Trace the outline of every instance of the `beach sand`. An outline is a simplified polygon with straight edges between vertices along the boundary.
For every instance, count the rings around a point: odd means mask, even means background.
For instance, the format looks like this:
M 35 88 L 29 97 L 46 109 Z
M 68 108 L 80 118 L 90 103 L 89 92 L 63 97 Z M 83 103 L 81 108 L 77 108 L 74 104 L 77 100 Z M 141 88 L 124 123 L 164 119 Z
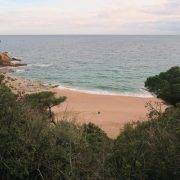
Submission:
M 155 102 L 160 100 L 153 98 L 146 98 L 134 97 L 110 95 L 100 95 L 84 93 L 72 90 L 62 89 L 58 88 L 54 88 L 52 91 L 57 93 L 58 96 L 67 96 L 68 98 L 66 102 L 58 106 L 53 109 L 56 115 L 56 117 L 61 116 L 64 111 L 75 113 L 78 117 L 78 123 L 86 123 L 91 122 L 95 124 L 101 128 L 106 132 L 109 137 L 114 138 L 118 136 L 120 131 L 126 123 L 136 121 L 142 121 L 147 119 L 146 115 L 148 111 L 145 107 L 147 102 Z
M 140 121 L 147 120 L 146 114 L 147 116 L 148 111 L 145 107 L 147 102 L 161 102 L 156 98 L 146 98 L 125 96 L 115 95 L 104 95 L 90 94 L 72 90 L 57 88 L 53 88 L 52 86 L 44 85 L 39 82 L 33 81 L 23 78 L 13 76 L 10 74 L 6 74 L 5 79 L 6 84 L 11 88 L 14 93 L 23 92 L 23 94 L 39 92 L 44 91 L 51 91 L 55 92 L 59 96 L 67 96 L 67 100 L 62 104 L 53 108 L 53 110 L 55 113 L 55 118 L 58 120 L 62 120 L 66 115 L 65 119 L 71 120 L 75 120 L 81 124 L 91 122 L 98 126 L 106 132 L 108 136 L 112 138 L 116 138 L 126 123 L 136 121 Z

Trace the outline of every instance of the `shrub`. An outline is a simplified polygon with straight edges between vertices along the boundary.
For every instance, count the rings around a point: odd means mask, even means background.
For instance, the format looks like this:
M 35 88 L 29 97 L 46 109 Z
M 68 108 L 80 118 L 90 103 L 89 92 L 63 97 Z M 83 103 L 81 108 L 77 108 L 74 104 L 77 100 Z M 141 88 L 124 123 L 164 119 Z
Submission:
M 148 78 L 145 83 L 145 87 L 151 92 L 157 95 L 157 97 L 162 99 L 169 104 L 175 105 L 180 102 L 180 67 L 176 66 L 178 67 L 173 67 L 166 72 L 163 72 L 158 75 L 151 77 Z
M 125 126 L 124 130 L 115 141 L 114 147 L 112 153 L 108 156 L 107 161 L 107 168 L 112 176 L 116 179 L 163 179 L 176 179 L 180 176 L 179 171 L 179 165 L 180 161 L 177 159 L 180 155 L 179 151 L 180 143 L 180 108 L 173 109 L 166 110 L 166 111 L 163 115 L 156 118 L 151 119 L 146 122 L 141 122 L 133 124 L 129 124 Z
M 33 102 L 32 104 L 21 99 L 14 95 L 8 87 L 1 83 L 0 86 L 0 160 L 0 175 L 2 179 L 78 179 L 100 179 L 105 176 L 104 162 L 107 152 L 110 150 L 109 139 L 102 130 L 93 125 L 86 125 L 91 131 L 85 131 L 85 127 L 77 125 L 71 122 L 60 121 L 55 124 L 50 123 L 49 120 L 45 112 L 37 109 L 47 105 L 43 97 L 42 106 Z M 34 99 L 37 94 L 31 96 L 34 100 Z

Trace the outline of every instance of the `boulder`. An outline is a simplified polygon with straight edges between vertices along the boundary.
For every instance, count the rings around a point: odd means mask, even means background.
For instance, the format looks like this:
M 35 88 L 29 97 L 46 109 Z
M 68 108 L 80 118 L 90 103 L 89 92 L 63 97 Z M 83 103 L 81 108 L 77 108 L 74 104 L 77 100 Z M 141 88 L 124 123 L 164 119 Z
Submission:
M 19 62 L 22 60 L 15 58 L 11 58 L 8 54 L 8 52 L 4 52 L 0 53 L 0 66 L 11 66 L 15 67 L 20 66 L 24 66 L 28 64 L 23 64 Z
M 21 61 L 21 59 L 18 59 L 13 57 L 12 60 L 15 61 Z
M 0 64 L 4 66 L 10 66 L 11 64 L 11 60 L 12 60 L 8 54 L 7 52 L 2 52 L 4 53 L 0 53 Z

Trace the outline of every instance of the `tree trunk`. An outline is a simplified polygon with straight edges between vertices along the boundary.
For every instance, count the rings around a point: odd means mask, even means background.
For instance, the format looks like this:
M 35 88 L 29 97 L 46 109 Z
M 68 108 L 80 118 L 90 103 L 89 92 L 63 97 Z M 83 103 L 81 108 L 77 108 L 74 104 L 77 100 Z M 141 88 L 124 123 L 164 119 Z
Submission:
M 53 124 L 57 124 L 56 123 L 54 119 L 54 114 L 53 114 L 50 106 L 48 107 L 49 109 L 49 118 Z

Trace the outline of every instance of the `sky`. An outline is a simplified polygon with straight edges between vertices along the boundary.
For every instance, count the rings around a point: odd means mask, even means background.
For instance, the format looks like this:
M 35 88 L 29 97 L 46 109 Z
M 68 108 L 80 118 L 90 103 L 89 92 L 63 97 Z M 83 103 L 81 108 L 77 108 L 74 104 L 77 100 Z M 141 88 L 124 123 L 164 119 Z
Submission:
M 0 0 L 0 34 L 120 34 L 124 35 L 133 34 L 166 34 L 180 34 L 180 0 Z

